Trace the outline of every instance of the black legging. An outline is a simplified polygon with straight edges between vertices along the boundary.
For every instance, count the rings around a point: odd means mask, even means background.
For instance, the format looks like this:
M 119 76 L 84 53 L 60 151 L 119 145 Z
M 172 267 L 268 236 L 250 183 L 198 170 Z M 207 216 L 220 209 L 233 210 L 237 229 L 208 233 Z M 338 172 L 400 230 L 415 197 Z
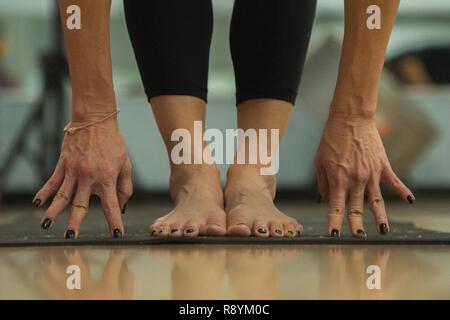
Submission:
M 235 0 L 230 30 L 230 46 L 236 81 L 236 94 L 237 104 L 249 99 L 268 98 L 284 100 L 294 105 L 314 19 L 316 0 Z M 186 95 L 198 97 L 207 101 L 207 91 L 209 54 L 213 23 L 212 0 L 124 0 L 126 21 L 139 69 L 148 99 L 161 95 Z

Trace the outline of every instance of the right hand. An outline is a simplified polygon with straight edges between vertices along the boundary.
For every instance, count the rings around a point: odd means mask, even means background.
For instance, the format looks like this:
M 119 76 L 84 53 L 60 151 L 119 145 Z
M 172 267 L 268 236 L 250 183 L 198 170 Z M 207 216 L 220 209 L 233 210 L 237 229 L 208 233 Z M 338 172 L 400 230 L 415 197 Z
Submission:
M 57 218 L 73 198 L 68 225 L 65 234 L 65 238 L 76 238 L 79 233 L 81 224 L 87 213 L 91 194 L 99 196 L 101 200 L 102 209 L 107 220 L 111 234 L 114 238 L 121 238 L 124 234 L 124 229 L 121 217 L 128 199 L 132 196 L 131 164 L 116 119 L 110 119 L 65 135 L 62 145 L 60 157 L 53 174 L 47 182 L 37 193 L 32 204 L 39 208 L 55 193 L 51 204 L 46 211 L 41 223 L 42 229 L 49 229 L 55 222 Z M 71 127 L 83 126 L 83 122 L 72 122 Z

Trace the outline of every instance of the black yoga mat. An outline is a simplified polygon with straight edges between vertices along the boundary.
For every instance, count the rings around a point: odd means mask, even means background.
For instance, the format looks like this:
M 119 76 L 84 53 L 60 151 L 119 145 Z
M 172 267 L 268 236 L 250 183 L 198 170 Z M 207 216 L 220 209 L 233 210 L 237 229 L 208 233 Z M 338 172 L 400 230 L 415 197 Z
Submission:
M 328 237 L 326 233 L 326 215 L 314 213 L 307 213 L 303 212 L 296 217 L 295 212 L 288 212 L 292 216 L 297 218 L 304 224 L 304 236 L 292 238 L 280 238 L 272 237 L 268 238 L 250 237 L 192 237 L 173 238 L 152 237 L 149 232 L 148 225 L 157 217 L 161 215 L 162 210 L 143 206 L 134 211 L 131 207 L 123 217 L 126 233 L 124 239 L 112 239 L 108 231 L 105 220 L 99 209 L 93 209 L 84 222 L 78 239 L 72 240 L 65 240 L 63 236 L 67 221 L 67 214 L 63 214 L 51 230 L 45 231 L 40 228 L 39 223 L 42 212 L 30 209 L 12 210 L 0 213 L 0 247 L 29 246 L 105 245 L 147 245 L 170 244 L 209 244 L 213 245 L 244 244 L 286 245 L 297 244 L 352 244 L 356 245 L 367 244 L 385 245 L 396 244 L 412 244 L 416 245 L 435 244 L 450 244 L 450 233 L 446 233 L 418 228 L 412 223 L 402 223 L 390 221 L 391 232 L 387 235 L 378 235 L 371 216 L 367 215 L 365 219 L 365 227 L 368 237 L 364 239 L 350 237 L 348 228 L 345 221 L 342 231 L 342 237 L 338 239 Z

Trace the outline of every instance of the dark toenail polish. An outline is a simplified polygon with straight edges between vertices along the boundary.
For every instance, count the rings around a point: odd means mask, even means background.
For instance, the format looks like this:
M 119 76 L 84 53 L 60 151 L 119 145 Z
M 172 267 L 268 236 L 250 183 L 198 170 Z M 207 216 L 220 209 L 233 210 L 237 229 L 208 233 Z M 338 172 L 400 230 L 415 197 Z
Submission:
M 194 231 L 194 229 L 192 228 L 190 228 L 186 230 L 186 233 L 193 233 Z
M 118 228 L 117 228 L 113 230 L 113 237 L 116 238 L 122 238 L 122 231 Z
M 413 204 L 415 201 L 416 200 L 414 196 L 413 195 L 409 195 L 407 198 L 407 201 L 411 204 Z
M 384 235 L 388 233 L 389 231 L 388 227 L 386 223 L 381 223 L 379 226 L 379 233 Z
M 160 229 L 159 232 L 159 234 L 163 233 L 164 229 Z
M 68 229 L 65 234 L 65 239 L 74 239 L 75 237 L 75 231 L 70 229 Z
M 357 233 L 357 236 L 362 237 L 367 237 L 367 235 L 364 230 L 360 229 L 358 229 L 356 233 Z
M 287 232 L 290 236 L 294 236 L 295 235 L 293 231 L 289 231 Z
M 260 228 L 256 230 L 258 231 L 258 232 L 263 234 L 267 233 L 267 229 L 265 228 Z
M 33 203 L 33 206 L 38 207 L 40 206 L 41 202 L 42 201 L 38 198 L 37 198 L 33 201 L 32 205 Z
M 319 195 L 318 193 L 316 200 L 317 203 L 321 203 L 322 198 L 320 193 Z
M 151 235 L 154 236 L 156 232 L 155 230 L 152 230 Z
M 52 220 L 48 218 L 46 218 L 41 224 L 41 228 L 45 230 L 48 230 L 50 227 L 52 223 Z
M 121 212 L 123 214 L 125 214 L 126 210 L 127 204 L 125 204 L 122 209 Z
M 171 233 L 174 233 L 178 231 L 178 229 L 173 229 L 172 228 Z
M 279 234 L 280 236 L 282 233 L 282 231 L 277 229 L 276 231 L 275 229 L 275 233 Z
M 334 238 L 338 238 L 340 236 L 339 231 L 340 230 L 334 229 L 333 229 L 330 234 L 330 236 Z

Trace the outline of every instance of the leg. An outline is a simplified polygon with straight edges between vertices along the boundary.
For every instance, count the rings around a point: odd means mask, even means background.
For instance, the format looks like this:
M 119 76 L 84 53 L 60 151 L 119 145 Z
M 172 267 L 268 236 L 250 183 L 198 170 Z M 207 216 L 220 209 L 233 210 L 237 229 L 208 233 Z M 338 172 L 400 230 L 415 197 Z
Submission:
M 287 126 L 296 96 L 310 35 L 315 9 L 315 1 L 236 0 L 233 13 L 230 37 L 230 43 L 236 79 L 238 112 L 238 127 L 244 129 L 278 129 L 281 137 Z M 228 230 L 228 235 L 245 236 L 294 236 L 302 233 L 302 227 L 298 222 L 279 211 L 273 204 L 276 186 L 275 176 L 260 176 L 260 165 L 247 165 L 232 165 L 229 170 L 225 196 Z
M 194 121 L 205 121 L 205 105 L 206 101 L 209 52 L 212 29 L 212 9 L 211 0 L 188 1 L 180 0 L 165 0 L 137 1 L 127 0 L 125 4 L 127 24 L 144 86 L 160 131 L 168 152 L 171 167 L 170 190 L 176 208 L 168 214 L 156 220 L 151 227 L 152 234 L 160 236 L 173 236 L 224 235 L 226 221 L 223 206 L 223 199 L 218 170 L 214 165 L 198 164 L 188 164 L 178 165 L 172 162 L 170 155 L 175 144 L 171 139 L 172 132 L 177 129 L 185 129 L 194 137 Z M 191 155 L 195 148 L 203 148 L 192 143 Z

